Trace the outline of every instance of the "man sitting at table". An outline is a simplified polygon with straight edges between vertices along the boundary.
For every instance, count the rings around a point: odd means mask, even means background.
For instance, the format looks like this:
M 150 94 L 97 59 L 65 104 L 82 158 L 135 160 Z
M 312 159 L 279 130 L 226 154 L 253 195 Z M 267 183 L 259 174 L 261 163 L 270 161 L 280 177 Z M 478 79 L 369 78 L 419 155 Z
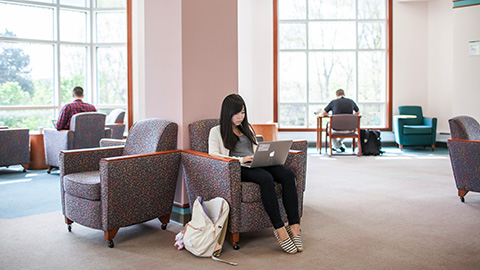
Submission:
M 322 114 L 327 114 L 332 110 L 332 115 L 343 114 L 353 114 L 358 115 L 360 114 L 359 109 L 355 102 L 350 99 L 345 97 L 345 93 L 343 89 L 338 89 L 336 92 L 336 99 L 332 100 L 322 111 Z M 333 150 L 340 152 L 345 152 L 345 146 L 343 143 L 343 139 L 337 138 L 332 141 L 333 146 Z M 341 133 L 350 133 L 353 131 L 335 131 Z
M 84 91 L 80 86 L 76 86 L 73 90 L 72 96 L 75 100 L 71 103 L 66 104 L 61 110 L 57 121 L 55 125 L 57 130 L 67 130 L 69 129 L 71 117 L 75 114 L 83 112 L 97 112 L 96 108 L 92 105 L 84 102 L 82 100 L 84 96 Z

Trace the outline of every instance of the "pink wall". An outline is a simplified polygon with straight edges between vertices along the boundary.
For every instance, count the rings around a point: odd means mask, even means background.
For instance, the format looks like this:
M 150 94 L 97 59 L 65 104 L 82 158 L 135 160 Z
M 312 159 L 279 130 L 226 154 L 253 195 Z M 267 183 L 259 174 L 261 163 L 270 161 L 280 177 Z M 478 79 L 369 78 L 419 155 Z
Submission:
M 226 95 L 238 92 L 238 60 L 237 37 L 237 0 L 185 0 L 181 1 L 161 0 L 145 0 L 145 114 L 146 118 L 156 117 L 168 119 L 177 123 L 179 127 L 178 149 L 189 149 L 188 124 L 198 120 L 219 117 L 221 102 Z M 189 203 L 183 179 L 179 179 L 175 201 L 180 204 Z
M 238 65 L 237 32 L 237 0 L 184 0 L 182 7 L 183 69 L 183 105 L 184 121 L 185 127 L 184 134 L 188 134 L 188 124 L 197 120 L 212 118 L 218 118 L 220 114 L 220 105 L 226 95 L 238 92 Z M 184 136 L 184 147 L 189 148 L 188 136 Z
M 177 1 L 161 0 L 147 0 L 145 3 L 145 101 L 145 118 L 163 118 L 177 123 L 181 126 L 183 117 L 182 110 L 182 45 L 181 22 L 181 2 Z M 183 134 L 179 132 L 179 141 L 183 139 Z M 177 146 L 181 147 L 181 143 Z

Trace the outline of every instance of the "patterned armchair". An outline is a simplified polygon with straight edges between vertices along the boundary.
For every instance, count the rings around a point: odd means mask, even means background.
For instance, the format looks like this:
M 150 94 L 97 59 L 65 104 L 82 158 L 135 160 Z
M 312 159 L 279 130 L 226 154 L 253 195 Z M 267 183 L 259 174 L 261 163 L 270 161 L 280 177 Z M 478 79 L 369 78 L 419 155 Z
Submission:
M 451 135 L 451 139 L 448 140 L 448 146 L 453 172 L 461 203 L 465 201 L 464 197 L 469 191 L 480 192 L 480 174 L 478 173 L 480 169 L 480 165 L 478 161 L 480 158 L 480 125 L 474 118 L 467 116 L 459 116 L 449 119 L 449 123 Z
M 427 117 L 423 117 L 422 107 L 418 106 L 399 106 L 398 111 L 400 116 L 394 119 L 393 123 L 395 132 L 395 140 L 401 150 L 405 145 L 409 146 L 416 145 L 431 146 L 433 151 L 435 147 L 437 126 L 437 118 Z M 414 115 L 416 118 L 402 118 L 401 115 Z
M 7 166 L 19 164 L 23 165 L 30 163 L 29 138 L 29 129 L 14 129 L 2 128 L 0 131 L 0 166 Z M 24 166 L 24 173 L 26 170 Z
M 189 125 L 190 145 L 191 150 L 183 150 L 182 155 L 182 161 L 190 206 L 198 195 L 207 200 L 220 196 L 227 200 L 230 206 L 230 217 L 228 227 L 228 235 L 234 249 L 239 249 L 239 233 L 248 232 L 273 227 L 264 209 L 261 199 L 259 186 L 254 183 L 241 182 L 240 173 L 240 163 L 235 159 L 212 156 L 208 154 L 208 138 L 210 129 L 219 124 L 219 119 L 210 119 L 195 122 Z M 296 173 L 297 188 L 299 203 L 299 213 L 301 218 L 303 210 L 303 196 L 305 189 L 306 176 L 307 148 L 307 141 L 297 141 L 292 144 L 292 149 L 285 164 Z M 286 223 L 286 215 L 282 203 L 280 203 L 281 214 Z M 277 193 L 281 201 L 281 185 L 276 184 Z
M 123 139 L 123 134 L 125 130 L 124 118 L 125 116 L 125 110 L 119 109 L 115 109 L 109 114 L 106 120 L 106 127 L 111 129 L 112 131 L 111 138 L 116 139 Z
M 112 136 L 110 128 L 105 128 L 105 121 L 106 115 L 102 113 L 92 112 L 86 112 L 84 113 L 79 113 L 72 116 L 70 124 L 70 130 L 62 130 L 58 131 L 54 129 L 44 129 L 44 139 L 46 163 L 48 167 L 48 173 L 50 173 L 53 167 L 59 167 L 59 155 L 61 150 L 77 149 L 99 147 L 99 142 L 101 138 Z
M 162 229 L 166 229 L 172 210 L 181 159 L 181 152 L 176 150 L 178 126 L 174 123 L 161 119 L 147 119 L 139 121 L 132 126 L 128 137 L 125 146 L 62 151 L 60 155 L 60 163 L 61 199 L 63 212 L 69 232 L 73 222 L 92 228 L 104 231 L 104 237 L 110 247 L 114 246 L 113 240 L 120 227 L 141 223 L 158 217 L 162 223 Z

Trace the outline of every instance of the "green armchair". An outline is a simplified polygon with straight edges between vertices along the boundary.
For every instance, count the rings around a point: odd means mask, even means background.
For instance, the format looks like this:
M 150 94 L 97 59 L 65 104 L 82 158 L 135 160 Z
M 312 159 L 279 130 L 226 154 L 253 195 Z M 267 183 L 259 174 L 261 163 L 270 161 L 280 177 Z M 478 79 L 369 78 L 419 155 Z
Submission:
M 435 147 L 437 124 L 437 118 L 427 117 L 423 117 L 422 107 L 418 106 L 399 106 L 398 111 L 399 115 L 395 117 L 393 124 L 395 135 L 395 140 L 401 150 L 405 146 L 431 146 L 433 151 Z

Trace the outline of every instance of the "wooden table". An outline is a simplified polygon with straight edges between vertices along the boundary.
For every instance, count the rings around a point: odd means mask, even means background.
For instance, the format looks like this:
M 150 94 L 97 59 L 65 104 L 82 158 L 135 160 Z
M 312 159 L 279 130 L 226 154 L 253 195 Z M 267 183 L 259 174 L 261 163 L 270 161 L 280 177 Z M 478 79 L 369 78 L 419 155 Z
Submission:
M 316 128 L 317 136 L 317 140 L 316 145 L 317 149 L 321 154 L 322 142 L 322 133 L 324 130 L 322 126 L 323 118 L 327 118 L 330 119 L 331 117 L 331 115 L 326 115 L 320 114 L 318 115 L 317 116 L 317 130 Z
M 47 167 L 45 157 L 45 152 L 44 145 L 43 134 L 34 133 L 30 133 L 30 162 L 28 165 L 28 169 L 36 170 L 41 169 L 47 169 Z

